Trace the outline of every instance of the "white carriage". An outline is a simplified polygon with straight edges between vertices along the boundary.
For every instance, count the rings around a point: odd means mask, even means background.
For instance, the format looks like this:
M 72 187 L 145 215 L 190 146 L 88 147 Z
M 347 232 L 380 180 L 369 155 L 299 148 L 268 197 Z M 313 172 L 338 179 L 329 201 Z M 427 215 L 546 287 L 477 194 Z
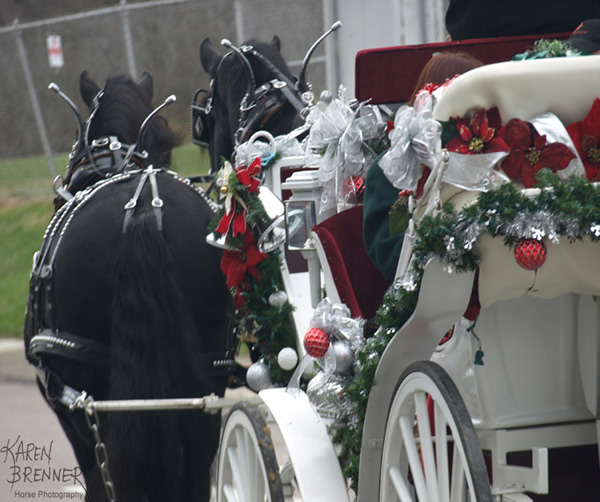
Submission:
M 595 264 L 599 246 L 588 237 L 577 243 L 547 241 L 547 259 L 543 267 L 528 271 L 516 265 L 512 251 L 499 239 L 484 234 L 473 244 L 479 256 L 478 275 L 480 307 L 475 336 L 463 315 L 470 301 L 476 271 L 448 271 L 448 266 L 435 256 L 424 265 L 415 309 L 408 320 L 391 339 L 379 361 L 368 401 L 362 436 L 357 499 L 363 501 L 525 501 L 549 491 L 549 450 L 598 444 L 600 432 L 600 312 L 596 296 L 600 294 L 600 268 Z M 258 408 L 244 404 L 235 405 L 225 422 L 218 464 L 217 501 L 265 500 L 344 501 L 352 498 L 328 430 L 330 421 L 320 415 L 300 388 L 274 388 L 260 391 Z M 492 64 L 473 71 L 453 81 L 432 111 L 436 120 L 467 116 L 476 109 L 497 106 L 503 119 L 518 118 L 525 120 L 551 111 L 565 124 L 583 120 L 600 91 L 600 59 L 592 56 Z M 297 308 L 294 317 L 298 339 L 298 352 L 303 355 L 302 338 L 323 286 L 333 302 L 344 302 L 317 229 L 302 252 L 309 262 L 308 272 L 291 273 L 284 261 L 282 271 L 290 300 Z M 444 181 L 445 159 L 442 154 L 433 170 L 425 196 L 416 202 L 396 277 L 406 276 L 412 263 L 416 232 L 424 215 L 436 214 L 447 200 L 462 208 L 475 202 L 481 192 L 459 190 Z M 280 169 L 303 164 L 301 158 L 282 158 L 274 168 L 274 191 L 280 196 L 282 188 L 293 190 L 292 202 L 317 200 L 320 187 L 313 170 L 299 172 L 280 185 Z M 286 457 L 274 458 L 263 420 L 281 434 Z M 520 452 L 529 458 L 528 465 L 517 465 L 512 459 Z M 440 339 L 454 325 L 454 336 L 441 346 Z M 484 365 L 473 362 L 481 348 L 485 352 Z M 538 192 L 524 190 L 533 198 Z

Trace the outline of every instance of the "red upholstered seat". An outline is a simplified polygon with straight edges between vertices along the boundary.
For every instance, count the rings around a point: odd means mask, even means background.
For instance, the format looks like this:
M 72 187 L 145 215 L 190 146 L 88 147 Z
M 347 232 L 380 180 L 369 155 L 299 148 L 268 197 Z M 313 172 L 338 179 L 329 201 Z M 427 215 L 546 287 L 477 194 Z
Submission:
M 362 233 L 363 210 L 362 206 L 356 206 L 335 215 L 320 223 L 312 229 L 323 249 L 327 262 L 321 264 L 325 274 L 331 274 L 341 302 L 347 305 L 353 316 L 368 319 L 374 316 L 382 301 L 383 295 L 387 287 L 386 280 L 369 259 L 364 247 Z
M 355 62 L 355 97 L 361 102 L 369 100 L 371 104 L 401 103 L 408 101 L 416 83 L 421 70 L 433 54 L 440 52 L 466 52 L 487 64 L 511 60 L 513 56 L 532 48 L 535 41 L 543 38 L 550 39 L 567 39 L 571 33 L 561 33 L 557 34 L 518 36 L 483 39 L 476 39 L 360 50 L 357 54 Z

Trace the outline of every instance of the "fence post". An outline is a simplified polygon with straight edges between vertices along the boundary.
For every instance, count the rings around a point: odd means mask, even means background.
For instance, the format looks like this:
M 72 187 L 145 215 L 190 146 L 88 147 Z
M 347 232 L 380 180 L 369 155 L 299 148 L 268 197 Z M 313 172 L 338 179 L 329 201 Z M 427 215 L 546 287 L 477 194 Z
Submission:
M 22 33 L 18 26 L 18 19 L 15 19 L 13 25 L 18 51 L 22 66 L 30 98 L 34 116 L 38 129 L 43 148 L 48 161 L 51 176 L 53 180 L 57 177 L 57 173 L 45 126 L 41 112 L 41 108 L 39 102 L 35 89 L 24 44 L 22 38 Z
M 129 71 L 133 79 L 137 79 L 137 71 L 134 52 L 132 38 L 129 11 L 127 8 L 127 0 L 120 0 L 122 22 L 123 26 L 124 40 L 126 51 Z
M 236 37 L 236 44 L 239 46 L 245 42 L 244 36 L 243 17 L 243 8 L 241 0 L 235 0 L 234 3 L 235 23 Z

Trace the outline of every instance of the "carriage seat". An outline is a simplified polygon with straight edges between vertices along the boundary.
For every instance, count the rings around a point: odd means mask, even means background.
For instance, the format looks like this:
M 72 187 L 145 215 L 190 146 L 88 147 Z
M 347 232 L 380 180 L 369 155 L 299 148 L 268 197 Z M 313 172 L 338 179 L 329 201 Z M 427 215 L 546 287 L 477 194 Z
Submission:
M 364 247 L 362 232 L 363 206 L 356 206 L 336 214 L 317 225 L 312 230 L 312 234 L 323 272 L 325 276 L 326 293 L 333 303 L 343 303 L 347 305 L 353 316 L 368 319 L 373 318 L 382 301 L 383 295 L 387 287 L 387 282 L 383 276 L 376 268 L 369 258 Z

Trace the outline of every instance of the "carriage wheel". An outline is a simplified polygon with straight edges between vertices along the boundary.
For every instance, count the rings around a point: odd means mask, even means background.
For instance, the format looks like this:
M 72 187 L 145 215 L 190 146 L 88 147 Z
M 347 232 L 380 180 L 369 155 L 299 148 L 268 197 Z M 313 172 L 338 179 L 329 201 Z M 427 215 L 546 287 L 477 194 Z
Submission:
M 282 489 L 274 449 L 269 430 L 258 409 L 241 403 L 236 403 L 232 408 L 226 419 L 222 435 L 219 453 L 217 488 L 217 502 L 283 502 Z
M 470 416 L 457 388 L 447 373 L 438 364 L 428 361 L 411 364 L 401 376 L 388 416 L 384 439 L 380 486 L 380 501 L 457 502 L 491 502 L 492 498 L 489 480 L 483 455 Z

